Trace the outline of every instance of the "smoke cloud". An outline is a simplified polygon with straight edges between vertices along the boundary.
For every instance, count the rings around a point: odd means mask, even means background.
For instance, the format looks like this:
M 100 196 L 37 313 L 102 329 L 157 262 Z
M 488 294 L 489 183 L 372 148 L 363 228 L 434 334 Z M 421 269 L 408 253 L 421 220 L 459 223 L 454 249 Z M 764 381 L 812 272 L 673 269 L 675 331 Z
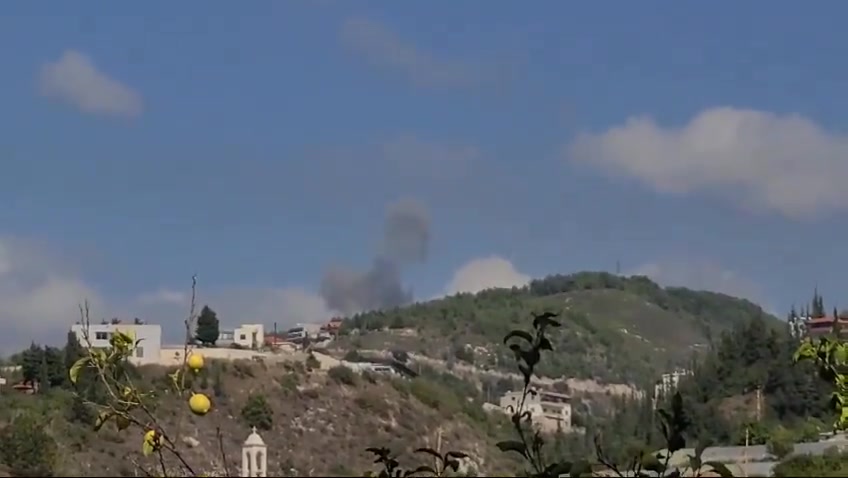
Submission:
M 426 261 L 428 257 L 430 237 L 430 219 L 426 207 L 408 198 L 389 205 L 384 222 L 382 243 L 370 269 L 366 271 L 358 271 L 339 266 L 332 267 L 323 276 L 320 291 L 329 308 L 348 314 L 365 311 L 398 306 L 410 303 L 413 299 L 412 291 L 404 288 L 402 281 L 402 270 L 405 266 Z

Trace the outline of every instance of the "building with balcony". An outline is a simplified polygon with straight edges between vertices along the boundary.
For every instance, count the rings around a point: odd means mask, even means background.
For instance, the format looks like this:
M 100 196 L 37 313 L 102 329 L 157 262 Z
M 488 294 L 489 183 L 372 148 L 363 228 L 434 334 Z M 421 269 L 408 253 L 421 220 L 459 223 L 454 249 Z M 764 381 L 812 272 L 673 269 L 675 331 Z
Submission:
M 572 431 L 572 409 L 570 397 L 565 394 L 536 389 L 535 393 L 528 394 L 524 404 L 524 410 L 529 412 L 534 423 L 541 427 L 542 431 L 549 432 L 561 431 L 566 432 Z M 510 391 L 501 397 L 499 405 L 504 412 L 510 414 L 514 413 L 521 403 L 523 392 L 519 391 Z

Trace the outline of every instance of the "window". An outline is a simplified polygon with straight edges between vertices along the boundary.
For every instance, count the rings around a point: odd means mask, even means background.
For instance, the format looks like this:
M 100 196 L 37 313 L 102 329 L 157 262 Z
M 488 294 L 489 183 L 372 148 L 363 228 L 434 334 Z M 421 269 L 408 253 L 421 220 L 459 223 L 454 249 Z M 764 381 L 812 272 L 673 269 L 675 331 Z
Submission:
M 96 332 L 95 337 L 96 340 L 108 340 L 108 336 L 107 332 Z
M 245 339 L 246 341 L 246 334 L 240 334 L 240 340 L 244 341 Z
M 136 350 L 136 357 L 140 358 L 144 357 L 144 351 L 143 347 L 137 347 Z

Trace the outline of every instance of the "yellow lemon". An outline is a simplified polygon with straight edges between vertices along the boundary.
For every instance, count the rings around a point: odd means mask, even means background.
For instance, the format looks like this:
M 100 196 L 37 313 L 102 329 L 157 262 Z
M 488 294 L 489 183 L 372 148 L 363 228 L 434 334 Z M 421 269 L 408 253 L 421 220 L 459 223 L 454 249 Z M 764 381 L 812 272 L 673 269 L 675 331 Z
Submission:
M 199 353 L 193 352 L 188 358 L 187 363 L 190 368 L 195 371 L 199 371 L 204 365 L 204 357 Z
M 192 395 L 189 401 L 189 405 L 192 412 L 197 415 L 204 415 L 208 413 L 211 408 L 211 403 L 209 399 L 206 395 L 201 393 L 197 393 Z

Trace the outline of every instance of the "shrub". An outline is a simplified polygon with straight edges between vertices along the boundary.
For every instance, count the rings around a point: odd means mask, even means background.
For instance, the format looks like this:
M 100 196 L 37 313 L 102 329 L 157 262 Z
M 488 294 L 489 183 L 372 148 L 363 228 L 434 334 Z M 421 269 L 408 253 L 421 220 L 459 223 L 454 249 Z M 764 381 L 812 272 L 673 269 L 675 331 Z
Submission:
M 794 451 L 794 436 L 790 431 L 780 425 L 773 432 L 767 443 L 767 451 L 777 459 L 781 460 L 790 454 Z
M 307 370 L 318 370 L 321 368 L 321 364 L 319 360 L 311 353 L 310 353 L 305 362 L 305 366 Z
M 241 417 L 248 427 L 255 427 L 262 430 L 271 430 L 273 423 L 273 412 L 264 395 L 258 394 L 251 394 L 248 398 L 246 403 L 241 412 Z
M 328 377 L 334 381 L 341 384 L 351 386 L 356 386 L 359 377 L 356 372 L 347 367 L 340 365 L 332 367 L 328 371 Z
M 3 462 L 15 476 L 33 477 L 40 476 L 53 476 L 55 472 L 55 467 L 58 451 L 56 442 L 45 430 L 43 425 L 33 415 L 26 413 L 19 416 L 15 420 L 0 431 L 0 454 Z
M 455 413 L 461 409 L 461 405 L 458 398 L 453 392 L 438 384 L 425 378 L 418 377 L 412 380 L 410 386 L 410 391 L 412 395 L 424 404 L 433 409 L 449 414 Z

